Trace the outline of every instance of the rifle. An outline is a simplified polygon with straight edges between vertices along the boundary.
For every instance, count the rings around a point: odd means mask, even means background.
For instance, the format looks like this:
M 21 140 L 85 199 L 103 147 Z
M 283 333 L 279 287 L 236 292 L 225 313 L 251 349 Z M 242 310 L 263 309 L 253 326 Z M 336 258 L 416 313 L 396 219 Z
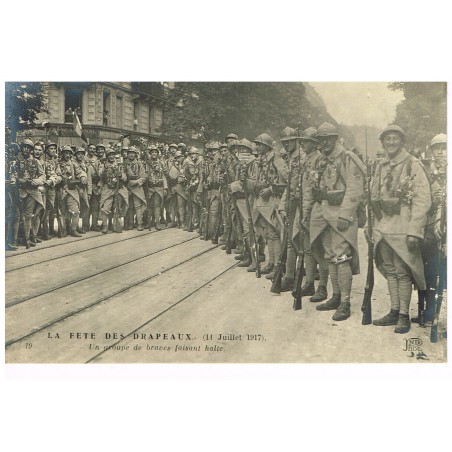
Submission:
M 299 243 L 297 255 L 297 259 L 296 282 L 294 290 L 292 293 L 294 297 L 293 304 L 293 310 L 302 310 L 302 297 L 301 290 L 303 278 L 304 268 L 304 240 L 303 217 L 303 195 L 302 191 L 303 175 L 301 169 L 301 155 L 299 161 L 299 230 Z
M 374 267 L 373 263 L 374 259 L 374 252 L 373 248 L 374 244 L 373 240 L 372 219 L 371 185 L 372 169 L 368 159 L 367 148 L 367 127 L 366 129 L 366 168 L 367 172 L 366 177 L 367 205 L 367 231 L 366 231 L 368 246 L 368 268 L 365 289 L 361 310 L 363 314 L 362 319 L 362 325 L 368 325 L 372 323 L 372 311 L 371 300 L 374 284 Z
M 117 167 L 117 171 L 116 178 L 117 178 L 115 187 L 114 198 L 115 207 L 114 210 L 114 228 L 115 232 L 120 233 L 122 232 L 122 229 L 121 224 L 119 218 L 119 210 L 120 202 L 119 187 L 122 169 L 121 170 L 121 166 L 118 162 Z
M 243 182 L 244 191 L 246 203 L 248 218 L 248 223 L 250 239 L 250 244 L 251 252 L 254 257 L 256 265 L 256 277 L 259 278 L 261 277 L 260 265 L 259 256 L 259 245 L 256 237 L 253 223 L 252 214 L 251 208 L 249 200 L 249 193 L 247 188 L 246 179 L 246 175 L 247 167 L 245 167 L 245 179 Z
M 193 232 L 193 204 L 192 193 L 190 185 L 190 183 L 189 182 L 187 187 L 188 201 L 188 220 L 187 231 L 189 232 Z
M 287 248 L 289 237 L 289 222 L 291 202 L 290 203 L 291 189 L 291 160 L 289 160 L 289 167 L 287 188 L 286 197 L 286 215 L 284 225 L 283 238 L 281 246 L 281 252 L 278 258 L 278 262 L 275 269 L 275 274 L 270 291 L 272 293 L 280 294 L 281 290 L 281 283 L 283 271 L 285 267 L 287 259 Z
M 426 291 L 424 290 L 418 290 L 418 316 L 417 320 L 420 326 L 424 326 L 425 322 L 425 301 Z M 415 319 L 412 319 L 412 322 L 415 323 Z
M 436 270 L 437 278 L 435 292 L 435 300 L 434 315 L 431 328 L 430 340 L 432 343 L 436 343 L 438 339 L 438 325 L 440 312 L 443 299 L 443 292 L 446 291 L 447 277 L 444 265 L 445 265 L 444 259 L 445 233 L 446 219 L 447 215 L 446 210 L 447 203 L 446 202 L 446 193 L 443 193 L 441 207 L 440 230 L 442 234 L 441 239 L 438 244 L 439 249 Z
M 221 227 L 222 223 L 222 203 L 221 199 L 222 189 L 222 185 L 220 185 L 219 194 L 218 193 L 219 201 L 219 214 L 218 225 L 216 229 L 215 233 L 212 239 L 212 243 L 214 244 L 218 244 L 218 241 Z
M 60 203 L 60 199 L 61 187 L 56 187 L 55 192 L 55 215 L 57 220 L 58 230 L 57 235 L 58 233 L 58 238 L 62 238 L 63 232 L 63 223 L 61 218 Z
M 229 177 L 228 168 L 226 165 L 224 173 L 226 177 L 226 193 L 225 197 L 226 205 L 226 209 L 225 211 L 227 215 L 226 217 L 225 224 L 230 226 L 229 227 L 225 246 L 226 248 L 226 254 L 231 254 L 232 250 L 231 248 L 232 226 L 232 221 L 230 207 L 231 202 L 229 194 L 229 188 L 230 182 Z

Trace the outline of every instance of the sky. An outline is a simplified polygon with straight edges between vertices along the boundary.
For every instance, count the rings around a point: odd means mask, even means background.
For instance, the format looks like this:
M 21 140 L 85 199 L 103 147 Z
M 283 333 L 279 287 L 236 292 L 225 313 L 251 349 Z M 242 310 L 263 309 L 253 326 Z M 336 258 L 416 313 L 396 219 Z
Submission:
M 403 95 L 401 91 L 392 91 L 387 88 L 388 82 L 309 82 L 325 102 L 328 111 L 336 121 L 345 125 L 363 125 L 374 126 L 380 128 L 384 128 L 394 120 L 396 105 L 403 99 Z

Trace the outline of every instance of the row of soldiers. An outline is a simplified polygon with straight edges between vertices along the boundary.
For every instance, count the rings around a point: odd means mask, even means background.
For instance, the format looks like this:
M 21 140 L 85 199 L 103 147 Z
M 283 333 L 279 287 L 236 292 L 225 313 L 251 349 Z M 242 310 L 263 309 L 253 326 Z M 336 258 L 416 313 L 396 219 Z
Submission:
M 168 226 L 199 232 L 202 239 L 222 244 L 227 253 L 236 252 L 239 266 L 274 281 L 277 272 L 284 271 L 280 291 L 294 291 L 301 270 L 305 276 L 305 282 L 298 292 L 315 303 L 327 300 L 315 308 L 320 311 L 334 311 L 333 321 L 347 320 L 351 313 L 350 298 L 353 276 L 359 273 L 358 228 L 371 221 L 376 266 L 387 280 L 391 306 L 389 314 L 374 321 L 375 326 L 395 325 L 395 333 L 407 333 L 410 328 L 409 309 L 413 285 L 422 292 L 426 302 L 425 319 L 433 319 L 439 243 L 443 241 L 445 227 L 446 135 L 440 134 L 431 139 L 431 158 L 422 162 L 405 149 L 405 132 L 399 127 L 391 124 L 379 136 L 386 155 L 373 167 L 370 193 L 366 193 L 367 168 L 355 153 L 345 148 L 334 125 L 325 122 L 317 129 L 311 127 L 301 131 L 287 127 L 280 133 L 281 150 L 276 149 L 274 140 L 266 132 L 259 135 L 252 141 L 230 133 L 223 143 L 209 143 L 202 154 L 197 148 L 171 144 L 163 155 L 155 145 L 143 150 L 123 145 L 120 152 L 99 144 L 73 150 L 68 146 L 62 148 L 60 158 L 56 157 L 57 146 L 53 143 L 34 145 L 29 139 L 23 142 L 17 154 L 12 151 L 7 174 L 10 197 L 7 233 L 13 229 L 12 239 L 7 235 L 9 249 L 16 248 L 19 223 L 23 221 L 25 246 L 32 246 L 42 239 L 51 238 L 55 216 L 63 219 L 61 230 L 77 237 L 90 229 L 107 233 L 110 225 L 117 232 L 137 226 L 138 230 L 153 226 L 159 231 L 163 220 Z M 366 219 L 366 202 L 370 197 L 371 217 Z M 327 280 L 331 280 L 332 294 L 328 299 Z M 100 215 L 103 226 L 97 225 Z M 315 289 L 315 278 L 320 281 Z

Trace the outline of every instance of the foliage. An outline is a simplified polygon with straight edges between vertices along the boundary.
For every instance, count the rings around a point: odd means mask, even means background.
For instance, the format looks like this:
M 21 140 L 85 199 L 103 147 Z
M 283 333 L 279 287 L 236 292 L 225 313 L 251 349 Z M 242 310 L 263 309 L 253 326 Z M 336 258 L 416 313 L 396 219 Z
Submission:
M 408 149 L 421 148 L 423 151 L 429 143 L 432 137 L 439 133 L 446 132 L 447 124 L 447 97 L 446 99 L 447 85 L 445 82 L 397 82 L 389 85 L 389 89 L 400 90 L 404 93 L 405 99 L 397 106 L 396 111 L 395 123 L 403 128 L 407 136 L 406 145 Z
M 300 127 L 319 126 L 322 122 L 327 121 L 337 124 L 327 112 L 322 102 L 314 108 L 308 97 L 306 91 L 307 87 L 304 83 L 282 82 L 184 82 L 175 84 L 175 88 L 167 91 L 168 101 L 164 110 L 163 136 L 168 140 L 187 141 L 196 137 L 201 139 L 222 141 L 227 134 L 235 133 L 240 137 L 252 139 L 264 131 L 277 140 L 282 129 L 287 126 L 295 128 Z
M 5 82 L 5 123 L 6 127 L 10 129 L 12 140 L 15 140 L 15 133 L 19 130 L 23 129 L 37 120 L 39 112 L 46 111 L 46 106 L 47 102 L 46 95 L 43 89 L 42 83 L 38 82 Z

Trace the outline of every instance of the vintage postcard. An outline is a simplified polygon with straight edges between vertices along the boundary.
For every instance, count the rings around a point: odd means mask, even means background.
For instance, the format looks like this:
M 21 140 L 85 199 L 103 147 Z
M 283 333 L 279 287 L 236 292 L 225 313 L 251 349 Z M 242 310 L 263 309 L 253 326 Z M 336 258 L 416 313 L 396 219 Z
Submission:
M 447 363 L 446 244 L 447 84 L 442 82 L 68 82 L 10 82 L 5 83 L 5 283 L 5 363 L 99 364 L 110 363 Z

